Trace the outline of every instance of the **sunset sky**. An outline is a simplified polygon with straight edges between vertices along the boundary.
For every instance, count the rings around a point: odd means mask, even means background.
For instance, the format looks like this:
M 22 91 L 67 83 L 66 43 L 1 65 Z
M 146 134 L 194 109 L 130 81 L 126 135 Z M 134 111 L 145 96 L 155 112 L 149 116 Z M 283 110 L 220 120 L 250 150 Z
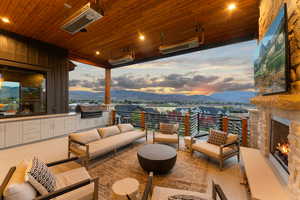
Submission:
M 184 94 L 188 95 L 197 94 L 201 94 L 208 95 L 216 92 L 229 91 L 253 91 L 254 84 L 253 75 L 253 55 L 257 46 L 256 41 L 251 41 L 242 43 L 206 50 L 174 57 L 162 59 L 145 63 L 133 65 L 112 70 L 112 90 L 126 90 L 168 94 Z M 98 68 L 83 64 L 77 63 L 78 65 L 74 71 L 70 72 L 70 90 L 77 90 L 97 92 L 104 90 L 104 69 Z

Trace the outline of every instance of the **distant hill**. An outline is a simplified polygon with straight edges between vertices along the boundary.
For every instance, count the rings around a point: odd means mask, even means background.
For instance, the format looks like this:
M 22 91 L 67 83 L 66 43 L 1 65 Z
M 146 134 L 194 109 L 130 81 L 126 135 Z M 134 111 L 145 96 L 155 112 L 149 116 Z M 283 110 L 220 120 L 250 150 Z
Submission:
M 223 92 L 215 93 L 209 96 L 219 101 L 226 102 L 231 102 L 246 103 L 250 103 L 250 99 L 254 97 L 256 94 L 255 92 L 243 91 L 227 91 Z
M 191 95 L 191 96 L 179 94 L 161 94 L 142 92 L 131 91 L 121 90 L 114 90 L 110 92 L 113 99 L 120 100 L 129 100 L 133 101 L 137 100 L 144 101 L 157 101 L 168 102 L 172 101 L 172 102 L 176 101 L 181 102 L 197 102 L 201 103 L 208 102 L 232 102 L 245 103 L 249 103 L 249 98 L 255 96 L 255 93 L 251 92 L 236 91 L 228 92 L 216 93 L 212 95 L 208 96 L 204 95 Z M 70 99 L 77 100 L 99 100 L 103 99 L 104 93 L 102 92 L 75 91 L 70 91 Z
M 178 94 L 159 94 L 143 92 L 139 92 L 122 90 L 112 90 L 111 93 L 112 98 L 118 100 L 129 100 L 134 101 L 138 100 L 143 101 L 161 101 L 166 102 L 170 101 L 189 102 L 212 102 L 216 101 L 216 100 L 208 96 L 202 95 L 196 95 L 190 96 Z M 98 92 L 78 91 L 71 91 L 69 92 L 70 96 L 69 98 L 75 100 L 99 100 L 103 98 L 104 94 L 103 92 Z

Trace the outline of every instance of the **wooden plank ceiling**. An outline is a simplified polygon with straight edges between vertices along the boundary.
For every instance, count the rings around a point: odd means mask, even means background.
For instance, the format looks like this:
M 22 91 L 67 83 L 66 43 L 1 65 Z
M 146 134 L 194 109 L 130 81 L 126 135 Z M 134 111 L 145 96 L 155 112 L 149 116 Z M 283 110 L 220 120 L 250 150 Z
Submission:
M 88 2 L 88 0 L 0 0 L 0 17 L 6 17 L 10 19 L 11 23 L 7 24 L 0 22 L 0 29 L 4 29 L 19 34 L 49 43 L 68 49 L 71 57 L 75 59 L 82 59 L 83 62 L 90 62 L 103 67 L 111 67 L 107 61 L 110 58 L 115 58 L 124 55 L 124 49 L 129 48 L 134 49 L 136 59 L 144 59 L 161 56 L 157 48 L 162 44 L 161 37 L 161 31 L 165 36 L 163 42 L 165 44 L 172 44 L 187 40 L 198 35 L 195 30 L 196 24 L 201 24 L 205 30 L 205 46 L 220 44 L 243 38 L 248 39 L 255 38 L 257 34 L 258 22 L 258 0 L 144 0 L 104 0 L 100 1 L 104 13 L 104 17 L 87 27 L 88 32 L 81 32 L 74 35 L 71 35 L 61 30 L 60 28 L 64 20 Z M 229 3 L 236 3 L 237 9 L 231 12 L 228 11 L 227 7 Z M 141 32 L 146 37 L 145 41 L 140 41 L 138 37 Z M 64 3 L 70 4 L 73 8 L 65 8 Z M 100 51 L 100 55 L 95 54 L 96 51 Z

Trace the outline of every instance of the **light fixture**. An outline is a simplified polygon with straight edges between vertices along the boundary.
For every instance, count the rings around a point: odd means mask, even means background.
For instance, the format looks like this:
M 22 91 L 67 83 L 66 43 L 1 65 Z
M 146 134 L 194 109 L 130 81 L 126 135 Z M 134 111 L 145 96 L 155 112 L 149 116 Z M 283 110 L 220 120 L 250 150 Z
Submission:
M 6 23 L 10 23 L 10 21 L 7 17 L 3 17 L 1 18 L 2 22 Z
M 228 5 L 227 9 L 230 11 L 232 11 L 236 9 L 236 4 L 234 3 L 232 3 Z
M 140 40 L 143 41 L 145 40 L 145 36 L 141 34 L 139 37 Z
M 97 54 L 95 55 L 100 55 L 100 52 L 98 51 L 94 52 Z

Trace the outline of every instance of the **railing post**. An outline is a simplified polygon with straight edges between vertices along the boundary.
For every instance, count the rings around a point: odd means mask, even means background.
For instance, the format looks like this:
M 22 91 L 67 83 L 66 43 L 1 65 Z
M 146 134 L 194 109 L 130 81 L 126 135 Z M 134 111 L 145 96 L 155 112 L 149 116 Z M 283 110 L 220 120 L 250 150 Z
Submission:
M 190 115 L 191 114 L 187 113 L 186 114 L 184 117 L 184 122 L 185 130 L 184 135 L 186 136 L 190 136 Z
M 247 146 L 248 144 L 248 139 L 247 141 L 248 135 L 248 120 L 245 118 L 243 118 L 242 121 L 242 146 Z
M 116 123 L 116 110 L 112 110 L 111 113 L 111 121 L 112 125 L 115 125 Z
M 200 131 L 200 119 L 199 121 L 200 117 L 200 113 L 198 111 L 197 116 L 197 131 L 198 135 Z
M 143 131 L 145 128 L 145 112 L 143 111 L 142 110 L 141 115 L 140 126 Z
M 227 118 L 226 116 L 222 118 L 222 131 L 227 132 L 228 130 L 228 125 L 229 121 L 228 116 Z

